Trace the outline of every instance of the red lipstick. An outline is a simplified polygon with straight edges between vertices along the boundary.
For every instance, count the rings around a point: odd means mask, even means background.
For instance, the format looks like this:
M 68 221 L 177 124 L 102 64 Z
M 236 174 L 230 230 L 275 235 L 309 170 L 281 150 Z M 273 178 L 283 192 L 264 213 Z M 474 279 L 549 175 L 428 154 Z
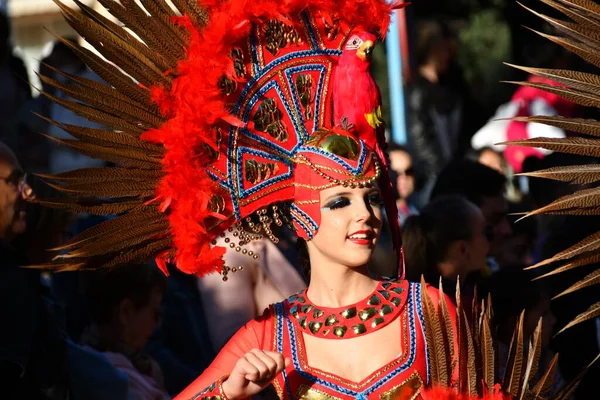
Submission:
M 355 232 L 348 236 L 348 240 L 358 245 L 370 245 L 372 244 L 372 240 L 374 236 L 374 232 L 371 230 L 361 230 Z M 359 235 L 359 237 L 351 237 L 358 235 Z

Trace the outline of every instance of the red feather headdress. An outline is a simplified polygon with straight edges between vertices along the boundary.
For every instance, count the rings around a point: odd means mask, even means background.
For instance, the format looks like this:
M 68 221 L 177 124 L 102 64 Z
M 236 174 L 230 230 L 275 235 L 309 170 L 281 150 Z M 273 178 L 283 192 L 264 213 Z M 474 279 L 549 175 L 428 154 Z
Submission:
M 68 242 L 54 264 L 57 269 L 75 269 L 117 265 L 156 256 L 161 267 L 168 260 L 187 273 L 205 274 L 222 270 L 224 249 L 214 246 L 215 239 L 226 230 L 239 229 L 239 243 L 230 243 L 231 248 L 239 248 L 257 235 L 247 234 L 240 224 L 246 221 L 256 228 L 254 232 L 271 236 L 269 224 L 289 217 L 299 236 L 310 240 L 319 226 L 318 190 L 336 185 L 357 187 L 388 179 L 381 173 L 384 162 L 359 137 L 352 127 L 333 119 L 331 81 L 345 41 L 357 26 L 385 37 L 392 10 L 401 6 L 378 0 L 299 0 L 277 1 L 264 0 L 204 1 L 201 6 L 194 0 L 175 0 L 176 11 L 163 0 L 125 1 L 118 3 L 100 0 L 110 13 L 123 23 L 127 30 L 77 1 L 81 14 L 57 2 L 67 19 L 78 32 L 104 56 L 106 60 L 78 46 L 72 47 L 109 85 L 103 86 L 70 76 L 74 84 L 68 86 L 43 78 L 81 102 L 69 102 L 48 95 L 63 105 L 108 127 L 104 136 L 92 130 L 58 124 L 80 140 L 58 141 L 121 166 L 45 177 L 58 189 L 76 195 L 74 199 L 44 199 L 45 204 L 83 211 L 119 215 Z M 131 30 L 143 41 L 132 40 Z

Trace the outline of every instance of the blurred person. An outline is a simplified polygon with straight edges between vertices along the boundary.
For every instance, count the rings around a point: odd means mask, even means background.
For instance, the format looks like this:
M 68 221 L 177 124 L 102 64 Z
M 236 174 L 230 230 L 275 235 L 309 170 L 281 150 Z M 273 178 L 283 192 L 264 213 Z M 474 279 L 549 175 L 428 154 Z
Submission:
M 485 148 L 490 148 L 498 152 L 504 152 L 504 157 L 514 173 L 520 173 L 523 169 L 523 163 L 526 158 L 532 156 L 539 158 L 552 154 L 552 150 L 520 146 L 508 146 L 500 144 L 508 141 L 530 139 L 539 137 L 552 138 L 564 138 L 568 135 L 564 130 L 554 126 L 510 119 L 515 117 L 548 116 L 561 115 L 567 117 L 573 116 L 577 110 L 576 104 L 555 94 L 553 94 L 534 87 L 519 86 L 508 103 L 501 105 L 491 119 L 472 136 L 471 143 L 472 147 L 477 150 Z M 555 86 L 563 86 L 549 79 L 530 75 L 526 81 L 536 84 L 545 84 Z
M 456 280 L 460 277 L 462 287 L 468 282 L 468 278 L 471 273 L 485 268 L 489 247 L 489 228 L 479 208 L 462 196 L 444 196 L 436 199 L 426 206 L 419 215 L 409 216 L 403 229 L 403 243 L 406 266 L 406 276 L 408 280 L 419 281 L 422 275 L 426 282 L 434 286 L 439 285 L 440 277 L 444 282 L 444 287 L 451 298 L 455 297 Z M 463 294 L 473 294 L 466 290 Z
M 490 294 L 493 313 L 493 323 L 497 333 L 499 372 L 500 377 L 504 376 L 512 337 L 522 312 L 524 312 L 523 327 L 523 343 L 528 343 L 532 338 L 534 332 L 541 318 L 541 350 L 539 374 L 546 370 L 555 354 L 550 346 L 554 327 L 557 320 L 551 309 L 550 294 L 549 290 L 538 281 L 531 281 L 535 276 L 533 272 L 523 270 L 523 266 L 508 266 L 491 276 L 485 287 L 481 286 L 480 298 L 484 299 Z M 555 371 L 555 378 L 551 392 L 555 393 L 565 384 L 558 368 Z M 538 375 L 533 379 L 539 379 Z
M 28 220 L 25 200 L 33 198 L 34 194 L 26 179 L 26 175 L 13 151 L 0 141 L 0 318 L 4 326 L 0 331 L 0 381 L 3 397 L 7 399 L 44 399 L 48 390 L 53 390 L 57 393 L 64 377 L 64 349 L 63 330 L 52 309 L 55 304 L 40 279 L 40 271 L 21 267 L 31 264 L 27 247 L 16 246 L 19 235 L 26 233 Z
M 20 135 L 20 112 L 26 101 L 31 98 L 31 92 L 27 72 L 22 60 L 13 54 L 13 47 L 11 41 L 11 31 L 10 20 L 4 13 L 0 12 L 0 122 L 0 141 L 2 141 L 12 148 L 15 153 L 21 155 L 24 143 Z
M 415 173 L 412 163 L 412 157 L 405 146 L 393 145 L 388 148 L 388 152 L 390 160 L 390 168 L 395 177 L 395 184 L 397 191 L 398 198 L 396 202 L 398 209 L 400 225 L 402 226 L 407 218 L 411 215 L 417 214 L 419 212 L 409 199 L 414 192 L 416 184 Z
M 243 254 L 228 246 L 234 238 L 231 234 L 219 239 L 218 244 L 227 248 L 224 259 L 227 266 L 244 268 L 240 271 L 229 273 L 225 282 L 221 275 L 213 274 L 201 278 L 189 277 L 173 271 L 170 279 L 174 278 L 177 282 L 169 282 L 169 290 L 166 295 L 165 312 L 165 322 L 151 341 L 149 348 L 165 372 L 167 390 L 171 393 L 179 393 L 202 372 L 226 343 L 243 325 L 260 316 L 269 305 L 281 301 L 306 287 L 306 283 L 284 250 L 289 238 L 286 231 L 278 230 L 277 235 L 281 242 L 276 245 L 268 238 L 250 242 L 243 247 L 247 253 Z
M 86 298 L 92 322 L 82 336 L 80 342 L 83 346 L 102 353 L 113 366 L 127 375 L 129 384 L 129 399 L 141 400 L 152 399 L 160 400 L 171 398 L 165 391 L 162 372 L 157 362 L 143 351 L 153 331 L 159 326 L 161 318 L 161 301 L 166 288 L 166 278 L 154 264 L 147 265 L 129 265 L 118 268 L 91 272 L 87 275 Z
M 454 162 L 447 166 L 439 175 L 431 194 L 432 201 L 439 197 L 453 194 L 462 195 L 474 204 L 479 207 L 486 221 L 490 225 L 492 233 L 490 240 L 489 256 L 494 257 L 499 254 L 505 241 L 510 235 L 512 231 L 507 218 L 507 202 L 504 197 L 506 182 L 506 177 L 494 170 L 477 162 L 464 160 Z M 489 259 L 490 264 L 496 263 L 493 259 Z
M 484 165 L 497 171 L 506 176 L 507 174 L 506 166 L 506 162 L 504 158 L 502 153 L 495 150 L 489 147 L 485 147 L 477 151 L 477 157 L 476 161 Z
M 259 256 L 254 259 L 229 247 L 224 257 L 226 265 L 233 267 L 243 266 L 243 270 L 228 274 L 226 282 L 219 274 L 209 275 L 197 280 L 197 286 L 202 298 L 205 315 L 212 322 L 209 327 L 210 338 L 216 353 L 220 350 L 235 333 L 246 323 L 254 318 L 259 317 L 268 306 L 281 301 L 305 288 L 306 284 L 299 272 L 294 268 L 272 241 L 266 238 L 251 242 L 244 246 L 249 253 Z M 225 238 L 219 239 L 217 244 L 228 248 L 227 239 L 234 239 L 230 234 Z M 237 295 L 232 297 L 232 292 Z
M 417 43 L 416 47 L 417 75 L 408 88 L 407 98 L 408 106 L 408 144 L 413 156 L 418 176 L 423 178 L 424 185 L 417 201 L 419 208 L 425 204 L 439 172 L 459 153 L 460 138 L 463 133 L 463 122 L 464 106 L 461 94 L 454 84 L 443 78 L 452 62 L 453 53 L 447 42 L 449 35 L 443 24 L 437 21 L 422 21 L 417 28 Z

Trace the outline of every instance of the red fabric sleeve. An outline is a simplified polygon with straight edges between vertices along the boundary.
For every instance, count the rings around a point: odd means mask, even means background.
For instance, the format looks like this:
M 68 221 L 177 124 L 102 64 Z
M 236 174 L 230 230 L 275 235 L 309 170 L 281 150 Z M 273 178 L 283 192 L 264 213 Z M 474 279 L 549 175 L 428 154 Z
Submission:
M 215 359 L 207 369 L 183 391 L 174 400 L 187 400 L 191 399 L 208 387 L 230 373 L 237 362 L 241 357 L 253 349 L 271 350 L 271 344 L 273 332 L 273 320 L 269 309 L 268 308 L 262 316 L 249 322 L 240 329 L 229 341 L 219 353 Z

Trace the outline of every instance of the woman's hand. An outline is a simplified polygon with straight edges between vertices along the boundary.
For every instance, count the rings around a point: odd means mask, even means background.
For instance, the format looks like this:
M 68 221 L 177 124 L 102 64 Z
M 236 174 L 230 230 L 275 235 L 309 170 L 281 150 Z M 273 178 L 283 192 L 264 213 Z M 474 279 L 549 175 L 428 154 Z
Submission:
M 223 382 L 222 387 L 224 393 L 229 400 L 234 400 L 249 397 L 258 393 L 268 386 L 275 376 L 292 362 L 288 359 L 284 359 L 283 355 L 279 353 L 257 349 L 253 349 L 238 360 L 228 378 Z

